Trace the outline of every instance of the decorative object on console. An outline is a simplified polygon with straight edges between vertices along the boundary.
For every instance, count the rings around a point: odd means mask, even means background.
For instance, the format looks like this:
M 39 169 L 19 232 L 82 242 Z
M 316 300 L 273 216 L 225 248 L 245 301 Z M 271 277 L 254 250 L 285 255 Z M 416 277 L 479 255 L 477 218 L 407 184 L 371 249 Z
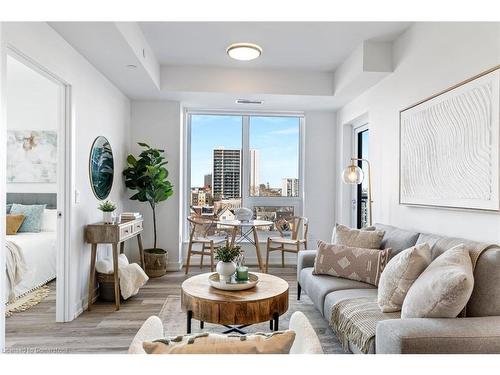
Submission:
M 242 208 L 238 208 L 234 211 L 235 213 L 236 220 L 238 220 L 244 222 L 250 221 L 253 217 L 253 211 L 247 208 L 243 207 Z
M 101 202 L 97 208 L 103 212 L 103 223 L 106 224 L 113 224 L 113 219 L 112 214 L 116 209 L 116 205 L 113 201 L 106 200 L 105 202 Z
M 499 166 L 500 98 L 500 65 L 400 111 L 400 173 L 399 200 L 400 204 L 490 210 L 500 210 Z
M 373 202 L 372 197 L 372 189 L 371 182 L 372 184 L 371 171 L 371 164 L 367 159 L 352 157 L 351 160 L 351 164 L 346 167 L 343 171 L 342 176 L 343 182 L 347 184 L 361 184 L 364 180 L 364 173 L 362 169 L 356 164 L 357 161 L 361 162 L 365 162 L 367 164 L 368 178 L 368 225 L 371 226 L 372 224 L 372 206 Z
M 142 214 L 141 214 L 138 212 L 123 212 L 122 214 L 121 212 L 120 219 L 122 221 L 127 221 L 131 220 L 142 219 Z
M 236 271 L 236 265 L 234 261 L 241 253 L 241 248 L 238 246 L 223 246 L 215 249 L 215 258 L 218 262 L 216 266 L 216 270 L 219 275 L 221 282 L 229 282 Z
M 316 258 L 314 262 L 314 267 L 313 274 L 318 275 L 329 275 L 367 283 L 377 286 L 379 282 L 380 276 L 389 259 L 391 249 L 373 249 L 359 248 L 333 244 L 327 244 L 322 241 L 318 241 L 318 249 Z
M 114 172 L 114 160 L 111 146 L 108 140 L 104 136 L 99 136 L 94 141 L 91 148 L 89 162 L 89 171 L 91 186 L 95 196 L 100 200 L 106 199 L 109 195 L 113 184 Z
M 24 131 L 12 130 L 8 130 L 7 149 L 8 158 L 7 163 L 7 183 L 55 183 L 57 174 L 57 131 L 34 131 L 28 130 Z
M 146 249 L 146 251 L 152 254 L 156 254 L 164 252 L 166 257 L 166 251 L 157 247 L 156 206 L 161 202 L 166 200 L 173 195 L 173 185 L 167 180 L 168 174 L 168 170 L 164 167 L 168 162 L 164 156 L 165 151 L 161 149 L 156 149 L 151 147 L 145 143 L 138 143 L 143 149 L 138 158 L 130 154 L 127 158 L 128 167 L 123 172 L 126 187 L 137 192 L 129 198 L 142 202 L 148 202 L 152 210 L 153 222 L 153 233 L 154 237 L 153 244 L 153 249 Z

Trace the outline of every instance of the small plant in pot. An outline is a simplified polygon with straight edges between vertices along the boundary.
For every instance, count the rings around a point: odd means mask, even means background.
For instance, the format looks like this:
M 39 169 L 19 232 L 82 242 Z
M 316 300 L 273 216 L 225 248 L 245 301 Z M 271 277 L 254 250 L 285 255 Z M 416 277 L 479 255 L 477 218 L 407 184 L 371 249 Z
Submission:
M 153 148 L 144 143 L 137 143 L 144 149 L 137 158 L 131 154 L 127 158 L 128 167 L 123 171 L 126 187 L 137 192 L 129 199 L 144 202 L 148 202 L 152 210 L 153 230 L 153 248 L 145 249 L 145 270 L 149 277 L 158 277 L 166 274 L 167 256 L 167 251 L 161 248 L 157 247 L 157 227 L 156 208 L 159 203 L 166 200 L 173 195 L 173 185 L 167 180 L 168 174 L 168 170 L 164 167 L 168 163 L 164 155 L 165 150 Z
M 102 211 L 103 213 L 103 222 L 106 224 L 112 224 L 113 221 L 112 214 L 116 209 L 116 204 L 111 201 L 107 200 L 105 201 L 100 203 L 98 207 L 98 209 Z
M 236 271 L 236 265 L 234 261 L 241 253 L 241 248 L 238 246 L 223 246 L 216 249 L 215 254 L 215 258 L 218 262 L 216 268 L 217 273 L 219 274 L 219 278 L 221 282 L 230 282 L 232 276 Z

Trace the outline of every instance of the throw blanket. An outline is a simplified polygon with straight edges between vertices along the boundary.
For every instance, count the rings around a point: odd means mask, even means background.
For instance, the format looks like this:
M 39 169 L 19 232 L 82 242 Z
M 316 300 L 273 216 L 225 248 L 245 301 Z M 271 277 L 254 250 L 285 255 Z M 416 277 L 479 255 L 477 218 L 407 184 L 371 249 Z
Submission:
M 342 300 L 333 305 L 330 323 L 345 351 L 349 351 L 349 342 L 355 344 L 364 354 L 368 353 L 370 346 L 370 342 L 375 336 L 376 326 L 379 321 L 390 319 L 400 319 L 400 312 L 386 313 L 382 313 L 377 303 L 377 297 L 360 297 Z
M 339 301 L 333 306 L 330 320 L 330 324 L 336 333 L 345 351 L 349 350 L 349 342 L 354 343 L 364 354 L 369 352 L 371 341 L 375 336 L 377 323 L 384 320 L 400 318 L 400 312 L 388 313 L 382 313 L 377 303 L 377 297 L 359 297 Z M 481 255 L 484 251 L 498 245 L 471 242 L 465 244 L 469 249 L 472 265 L 474 270 Z M 457 244 L 442 244 L 438 242 L 433 246 L 447 246 L 444 248 L 450 248 Z M 466 307 L 459 316 L 460 317 L 466 317 Z
M 118 260 L 119 273 L 120 293 L 125 300 L 138 293 L 139 289 L 149 280 L 149 278 L 140 266 L 135 263 L 129 264 L 128 260 L 124 254 L 120 254 Z M 96 269 L 98 273 L 113 274 L 113 262 L 111 258 L 105 258 L 96 262 Z
M 22 249 L 15 243 L 10 241 L 6 241 L 6 270 L 7 276 L 9 283 L 9 291 L 8 302 L 12 302 L 15 298 L 15 294 L 14 292 L 15 288 L 22 280 L 27 270 L 26 262 L 23 253 Z

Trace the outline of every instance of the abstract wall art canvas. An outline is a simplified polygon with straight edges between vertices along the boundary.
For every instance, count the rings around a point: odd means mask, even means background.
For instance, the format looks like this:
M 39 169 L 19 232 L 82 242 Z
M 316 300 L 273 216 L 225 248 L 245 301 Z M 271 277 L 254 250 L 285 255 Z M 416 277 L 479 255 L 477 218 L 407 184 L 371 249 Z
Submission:
M 500 210 L 499 189 L 500 78 L 500 68 L 498 67 L 464 82 L 400 112 L 400 204 L 488 210 L 496 211 Z
M 9 130 L 7 142 L 7 183 L 55 183 L 57 176 L 57 131 L 34 131 L 28 130 L 24 131 L 14 130 Z

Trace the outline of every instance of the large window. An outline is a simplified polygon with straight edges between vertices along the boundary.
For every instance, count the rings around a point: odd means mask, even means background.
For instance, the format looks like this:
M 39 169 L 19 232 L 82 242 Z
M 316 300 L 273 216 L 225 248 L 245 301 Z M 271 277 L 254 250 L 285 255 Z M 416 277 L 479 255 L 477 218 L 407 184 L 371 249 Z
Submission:
M 190 213 L 219 216 L 228 219 L 232 218 L 236 208 L 247 207 L 253 210 L 256 218 L 271 220 L 284 216 L 298 215 L 302 213 L 301 149 L 302 117 L 296 116 L 195 113 L 187 113 L 187 121 L 190 143 L 188 147 L 189 184 L 188 203 Z

